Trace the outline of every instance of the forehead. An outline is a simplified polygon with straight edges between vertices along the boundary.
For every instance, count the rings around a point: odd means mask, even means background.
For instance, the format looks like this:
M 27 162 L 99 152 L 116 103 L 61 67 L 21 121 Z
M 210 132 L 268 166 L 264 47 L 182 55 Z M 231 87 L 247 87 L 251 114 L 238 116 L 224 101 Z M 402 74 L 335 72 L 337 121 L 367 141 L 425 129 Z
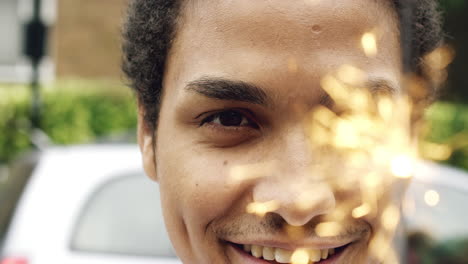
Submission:
M 184 5 L 177 36 L 170 54 L 166 77 L 186 81 L 207 75 L 237 78 L 270 86 L 274 74 L 275 84 L 280 80 L 291 83 L 299 81 L 308 83 L 317 82 L 318 78 L 344 64 L 352 64 L 379 78 L 393 79 L 400 73 L 400 53 L 398 23 L 395 12 L 387 0 L 293 0 L 289 1 L 279 0 L 187 0 Z M 361 48 L 361 38 L 365 32 L 372 32 L 377 36 L 378 54 L 372 58 L 367 57 Z
M 183 28 L 186 33 L 195 33 L 208 37 L 222 37 L 229 38 L 234 36 L 242 44 L 252 44 L 251 40 L 253 35 L 264 41 L 256 44 L 271 48 L 278 47 L 287 47 L 292 48 L 305 45 L 311 48 L 317 47 L 319 35 L 322 40 L 337 40 L 348 39 L 354 35 L 362 33 L 363 29 L 371 30 L 379 28 L 382 34 L 396 34 L 395 30 L 397 26 L 396 13 L 387 0 L 292 0 L 288 1 L 280 0 L 209 0 L 188 0 L 181 16 L 186 19 Z M 339 37 L 334 33 L 340 32 Z

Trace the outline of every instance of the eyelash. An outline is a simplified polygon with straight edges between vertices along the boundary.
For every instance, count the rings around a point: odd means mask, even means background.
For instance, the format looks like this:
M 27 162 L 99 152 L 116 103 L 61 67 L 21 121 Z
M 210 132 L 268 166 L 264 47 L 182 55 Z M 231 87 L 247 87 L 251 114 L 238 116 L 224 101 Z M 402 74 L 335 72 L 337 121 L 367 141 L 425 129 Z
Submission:
M 211 114 L 206 117 L 200 122 L 199 127 L 209 124 L 210 125 L 220 127 L 221 129 L 234 130 L 245 127 L 249 127 L 251 128 L 258 129 L 259 127 L 255 121 L 253 121 L 253 118 L 249 117 L 249 114 L 246 114 L 245 111 L 233 109 L 228 109 L 214 113 Z M 237 126 L 228 126 L 221 124 L 221 119 L 218 124 L 213 123 L 215 120 L 220 118 L 222 114 L 225 114 L 230 112 L 239 114 L 242 118 L 241 124 Z M 243 125 L 244 119 L 248 122 L 247 124 Z

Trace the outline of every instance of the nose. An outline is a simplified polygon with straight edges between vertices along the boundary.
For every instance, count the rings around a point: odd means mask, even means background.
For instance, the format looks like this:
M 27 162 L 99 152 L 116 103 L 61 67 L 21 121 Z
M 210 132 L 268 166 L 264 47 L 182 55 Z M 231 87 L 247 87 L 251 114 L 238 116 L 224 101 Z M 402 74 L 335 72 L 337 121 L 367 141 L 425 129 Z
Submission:
M 254 185 L 253 192 L 253 198 L 254 202 L 261 203 L 273 201 L 278 205 L 273 212 L 281 216 L 289 225 L 296 226 L 303 226 L 317 216 L 327 214 L 334 210 L 336 202 L 334 193 L 329 183 L 312 170 L 313 158 L 309 145 L 302 129 L 297 129 L 288 131 L 287 135 L 282 137 L 281 144 L 277 144 L 275 149 L 276 163 L 275 170 L 268 176 L 263 178 Z
M 306 224 L 317 216 L 329 213 L 335 208 L 335 200 L 333 192 L 328 184 L 324 183 L 311 183 L 299 182 L 287 183 L 283 181 L 271 181 L 257 185 L 254 191 L 254 201 L 261 203 L 272 201 L 276 202 L 278 206 L 273 212 L 279 215 L 291 226 L 301 226 Z

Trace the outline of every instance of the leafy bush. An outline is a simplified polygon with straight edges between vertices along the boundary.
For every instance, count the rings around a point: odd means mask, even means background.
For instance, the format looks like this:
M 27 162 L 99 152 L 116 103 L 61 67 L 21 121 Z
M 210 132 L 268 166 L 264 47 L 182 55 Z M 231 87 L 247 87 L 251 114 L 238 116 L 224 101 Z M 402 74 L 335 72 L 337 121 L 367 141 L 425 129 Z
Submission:
M 427 134 L 426 139 L 431 142 L 449 145 L 453 152 L 449 159 L 445 163 L 468 170 L 468 106 L 466 105 L 443 102 L 439 102 L 428 109 L 427 114 L 428 124 L 430 129 Z
M 30 94 L 28 90 L 21 86 L 15 86 L 4 87 L 6 88 L 0 87 L 0 160 L 0 164 L 10 160 L 14 155 L 23 150 L 27 149 L 30 145 L 30 141 L 28 135 L 30 99 Z
M 129 89 L 120 84 L 109 82 L 99 81 L 67 80 L 69 81 L 60 81 L 54 84 L 43 87 L 42 92 L 42 111 L 41 128 L 55 144 L 72 144 L 89 142 L 108 135 L 122 132 L 135 131 L 136 125 L 136 108 L 134 97 Z M 0 135 L 0 163 L 9 161 L 20 152 L 31 147 L 30 135 L 30 112 L 31 94 L 28 86 L 4 85 L 0 87 Z
M 94 140 L 112 133 L 131 130 L 135 130 L 136 126 L 136 106 L 134 102 L 134 98 L 129 89 L 120 85 L 111 84 L 104 82 L 74 81 L 60 82 L 58 87 L 52 88 L 44 91 L 43 117 L 41 125 L 45 133 L 57 144 L 65 144 L 80 143 Z

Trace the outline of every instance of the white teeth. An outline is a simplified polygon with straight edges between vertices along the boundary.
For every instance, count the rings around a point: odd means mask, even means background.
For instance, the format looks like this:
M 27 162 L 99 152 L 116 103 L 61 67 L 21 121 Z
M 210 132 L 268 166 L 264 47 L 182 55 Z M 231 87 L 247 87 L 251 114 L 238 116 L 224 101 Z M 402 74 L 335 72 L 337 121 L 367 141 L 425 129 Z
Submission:
M 257 258 L 258 258 L 262 257 L 263 251 L 263 247 L 261 246 L 256 245 L 252 245 L 251 250 L 253 256 Z
M 270 247 L 264 247 L 263 250 L 263 258 L 266 260 L 275 260 L 275 249 Z
M 328 257 L 328 249 L 323 249 L 325 250 L 321 250 L 321 258 L 323 259 L 327 259 Z
M 265 247 L 257 245 L 243 245 L 243 250 L 249 253 L 253 256 L 257 258 L 262 258 L 270 261 L 275 260 L 279 263 L 291 263 L 291 258 L 294 253 L 294 251 L 287 250 L 279 248 Z M 309 264 L 314 264 L 312 263 L 318 262 L 322 259 L 326 259 L 332 255 L 336 253 L 334 248 L 329 249 L 305 249 L 308 255 Z
M 281 263 L 289 263 L 291 259 L 291 257 L 293 253 L 292 251 L 286 250 L 280 248 L 276 248 L 275 251 L 275 258 L 276 262 Z
M 315 262 L 320 261 L 321 257 L 321 250 L 315 249 L 309 249 L 308 251 L 310 260 Z

